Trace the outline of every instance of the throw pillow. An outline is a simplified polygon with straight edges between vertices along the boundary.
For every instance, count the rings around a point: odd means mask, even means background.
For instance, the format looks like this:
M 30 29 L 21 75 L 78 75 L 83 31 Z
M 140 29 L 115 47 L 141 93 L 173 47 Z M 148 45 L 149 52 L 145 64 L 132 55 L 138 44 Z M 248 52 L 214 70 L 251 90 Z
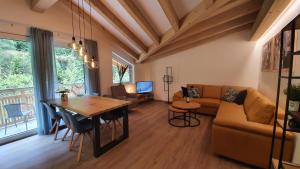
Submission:
M 186 87 L 181 87 L 183 95 L 183 97 L 188 97 L 189 96 L 188 93 L 188 88 Z
M 221 98 L 223 101 L 232 102 L 234 101 L 239 93 L 239 91 L 229 88 L 230 89 L 227 89 L 225 93 Z
M 198 88 L 196 88 L 190 87 L 192 88 L 188 88 L 188 96 L 192 98 L 200 98 L 200 93 Z
M 242 90 L 244 91 L 240 91 L 238 95 L 237 94 L 235 101 L 234 99 L 234 103 L 239 104 L 237 105 L 242 105 L 244 102 L 247 95 L 247 90 Z

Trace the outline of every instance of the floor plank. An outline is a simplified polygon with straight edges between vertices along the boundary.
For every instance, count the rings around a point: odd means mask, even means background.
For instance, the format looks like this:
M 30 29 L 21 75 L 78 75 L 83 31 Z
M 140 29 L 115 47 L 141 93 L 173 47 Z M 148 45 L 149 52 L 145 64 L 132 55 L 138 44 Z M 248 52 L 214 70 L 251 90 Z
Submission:
M 168 105 L 162 102 L 149 102 L 140 106 L 134 111 L 129 114 L 129 122 L 130 134 L 128 139 L 110 151 L 96 159 L 92 155 L 92 145 L 89 139 L 85 139 L 81 161 L 77 164 L 76 159 L 77 149 L 71 152 L 68 151 L 67 141 L 60 141 L 62 140 L 53 141 L 53 136 L 35 136 L 9 144 L 0 147 L 0 169 L 10 169 L 14 168 L 23 169 L 76 169 L 90 168 L 113 169 L 207 169 L 247 169 L 251 167 L 222 157 L 214 155 L 212 151 L 211 139 L 212 125 L 213 118 L 208 116 L 198 116 L 201 120 L 200 126 L 192 128 L 177 128 L 169 125 L 167 121 L 167 109 Z M 62 137 L 64 132 L 60 130 L 58 138 Z M 111 137 L 106 136 L 107 139 Z

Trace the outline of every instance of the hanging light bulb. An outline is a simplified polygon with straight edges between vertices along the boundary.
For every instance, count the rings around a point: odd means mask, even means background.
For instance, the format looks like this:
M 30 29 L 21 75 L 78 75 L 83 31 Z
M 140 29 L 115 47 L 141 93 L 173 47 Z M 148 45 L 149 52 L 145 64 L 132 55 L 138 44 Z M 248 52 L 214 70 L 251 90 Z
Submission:
M 89 61 L 89 56 L 87 50 L 86 50 L 84 55 L 83 58 L 84 63 L 88 63 Z
M 91 63 L 90 62 L 90 67 L 93 69 L 98 68 L 98 65 L 96 61 L 95 62 L 95 58 L 96 57 L 92 56 Z
M 84 47 L 82 42 L 80 39 L 79 43 L 79 47 L 78 52 L 79 52 L 79 56 L 83 57 L 84 55 L 84 50 L 85 52 Z
M 78 49 L 78 44 L 77 46 L 75 38 L 73 35 L 72 40 L 71 46 L 74 51 L 77 51 Z

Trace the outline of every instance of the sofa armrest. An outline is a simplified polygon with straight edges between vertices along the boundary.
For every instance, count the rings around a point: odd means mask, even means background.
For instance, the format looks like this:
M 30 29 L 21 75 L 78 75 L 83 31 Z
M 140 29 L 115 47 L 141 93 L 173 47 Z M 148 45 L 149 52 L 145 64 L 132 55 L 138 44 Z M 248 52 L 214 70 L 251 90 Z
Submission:
M 135 98 L 139 99 L 145 97 L 141 94 L 135 93 L 127 93 L 127 97 L 131 98 Z
M 183 99 L 183 95 L 181 91 L 179 91 L 175 93 L 174 92 L 173 101 L 178 101 Z
M 235 129 L 253 133 L 263 135 L 270 137 L 272 137 L 273 133 L 273 126 L 271 125 L 258 123 L 254 122 L 246 121 L 238 122 L 240 121 L 224 121 L 220 120 L 216 121 L 215 119 L 214 124 L 217 125 Z M 286 131 L 286 139 L 291 140 L 295 139 L 295 135 L 291 132 Z M 276 138 L 279 138 L 279 140 L 282 136 L 282 129 L 281 127 L 277 127 L 276 130 Z

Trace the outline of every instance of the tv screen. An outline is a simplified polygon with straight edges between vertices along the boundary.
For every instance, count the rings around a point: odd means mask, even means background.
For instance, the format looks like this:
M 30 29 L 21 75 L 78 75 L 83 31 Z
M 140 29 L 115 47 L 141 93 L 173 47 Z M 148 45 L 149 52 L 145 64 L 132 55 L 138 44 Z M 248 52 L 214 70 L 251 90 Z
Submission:
M 138 81 L 140 82 L 136 82 L 136 92 L 139 93 L 149 93 L 153 91 L 153 82 L 151 81 Z

